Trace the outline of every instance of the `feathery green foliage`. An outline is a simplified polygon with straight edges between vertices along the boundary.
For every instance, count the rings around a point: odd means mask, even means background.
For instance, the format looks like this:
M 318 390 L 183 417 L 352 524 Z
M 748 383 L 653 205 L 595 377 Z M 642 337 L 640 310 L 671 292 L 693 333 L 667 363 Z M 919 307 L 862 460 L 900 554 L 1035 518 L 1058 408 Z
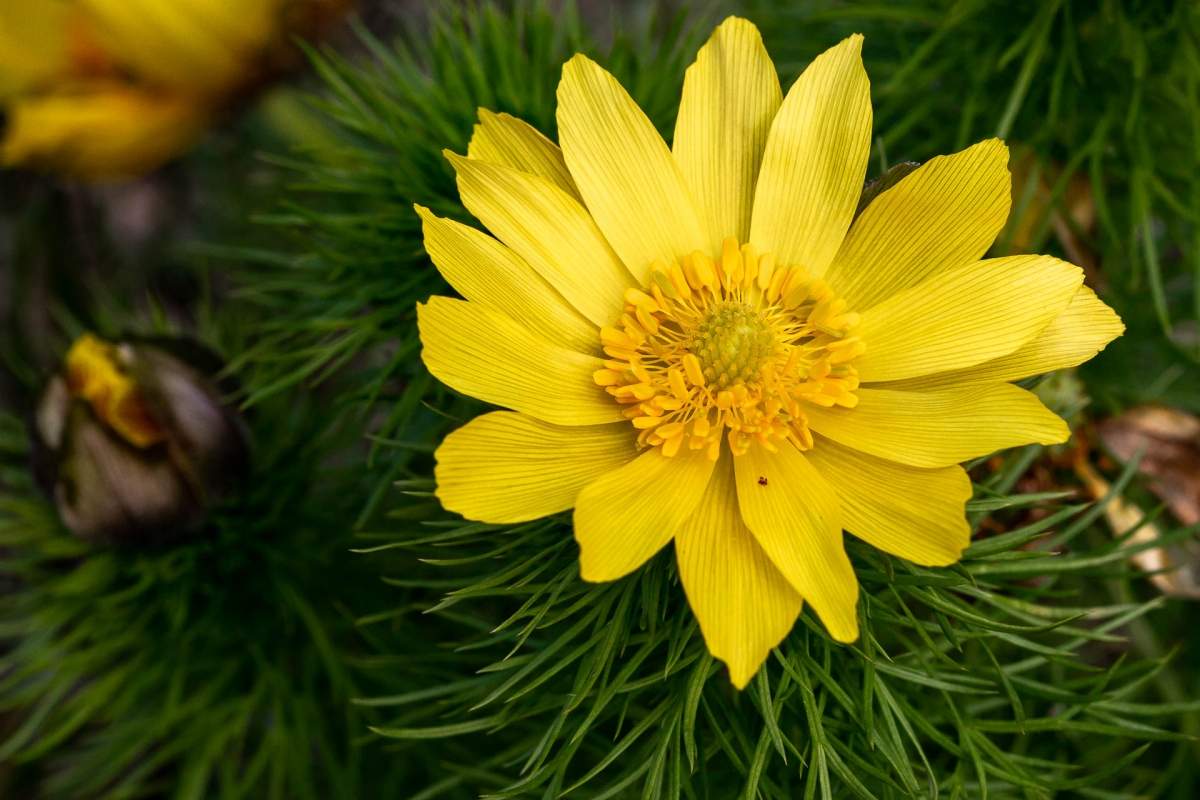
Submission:
M 16 774 L 0 774 L 0 793 L 31 797 L 321 798 L 365 796 L 370 786 L 396 794 L 406 784 L 430 779 L 423 763 L 392 760 L 362 736 L 372 712 L 351 707 L 349 699 L 365 691 L 395 691 L 391 659 L 378 656 L 385 649 L 355 624 L 356 615 L 379 607 L 384 597 L 374 569 L 352 555 L 348 521 L 362 508 L 361 431 L 326 413 L 318 397 L 298 391 L 263 404 L 247 415 L 254 467 L 243 488 L 214 511 L 198 538 L 166 547 L 104 547 L 78 541 L 58 520 L 53 504 L 33 483 L 25 419 L 0 412 L 0 739 L 0 761 Z M 16 308 L 37 311 L 5 320 L 16 335 L 6 340 L 3 356 L 26 414 L 50 364 L 56 365 L 72 339 L 87 329 L 118 340 L 128 332 L 172 338 L 185 331 L 218 352 L 239 352 L 254 329 L 241 314 L 223 314 L 206 287 L 207 275 L 169 251 L 120 271 L 123 253 L 112 247 L 101 224 L 71 231 L 27 266 L 13 289 Z M 68 197 L 34 185 L 35 205 L 21 210 L 29 256 L 37 254 L 38 229 Z M 195 294 L 184 311 L 158 279 L 158 269 Z M 81 251 L 95 254 L 96 272 L 71 262 Z M 45 307 L 26 302 L 45 287 L 53 291 Z M 101 276 L 110 268 L 121 277 L 108 283 Z
M 1057 504 L 1054 498 L 1005 494 L 1002 486 L 1032 449 L 978 487 L 974 522 L 1014 520 L 1037 508 L 1038 518 L 998 536 L 979 539 L 955 569 L 922 569 L 852 541 L 850 549 L 863 585 L 860 643 L 849 647 L 830 641 L 809 611 L 744 693 L 732 690 L 720 666 L 709 657 L 687 606 L 669 550 L 626 581 L 596 586 L 580 582 L 570 527 L 558 518 L 508 528 L 444 521 L 398 533 L 387 547 L 404 549 L 441 568 L 433 578 L 394 580 L 445 594 L 430 613 L 459 624 L 465 670 L 403 695 L 363 702 L 394 715 L 378 732 L 404 740 L 473 735 L 484 753 L 489 740 L 498 744 L 488 775 L 460 766 L 459 780 L 490 797 L 769 797 L 1047 796 L 1098 784 L 1138 796 L 1159 796 L 1175 776 L 1141 764 L 1148 742 L 1163 742 L 1156 757 L 1195 753 L 1192 742 L 1178 744 L 1172 721 L 1197 703 L 1146 704 L 1167 659 L 1134 659 L 1119 655 L 1127 626 L 1161 602 L 1119 602 L 1089 587 L 1131 578 L 1128 556 L 1161 542 L 1098 541 L 1079 548 L 1101 508 Z M 492 786 L 492 771 L 507 774 L 509 782 Z M 1176 541 L 1192 531 L 1175 531 L 1162 538 Z M 431 512 L 413 507 L 414 518 Z
M 41 762 L 46 797 L 364 797 L 368 774 L 381 783 L 401 767 L 381 760 L 378 750 L 354 743 L 366 719 L 348 706 L 349 698 L 373 683 L 347 660 L 369 648 L 353 629 L 352 614 L 379 600 L 374 581 L 347 555 L 343 520 L 356 509 L 347 488 L 360 482 L 357 470 L 322 468 L 333 435 L 314 406 L 294 403 L 265 406 L 256 419 L 257 467 L 246 490 L 215 513 L 205 534 L 193 541 L 163 549 L 94 548 L 69 535 L 57 521 L 53 507 L 29 487 L 24 427 L 8 416 L 0 420 L 4 459 L 0 505 L 0 567 L 10 586 L 0 598 L 0 638 L 9 644 L 0 660 L 0 706 L 29 709 L 21 723 L 0 741 L 0 762 Z

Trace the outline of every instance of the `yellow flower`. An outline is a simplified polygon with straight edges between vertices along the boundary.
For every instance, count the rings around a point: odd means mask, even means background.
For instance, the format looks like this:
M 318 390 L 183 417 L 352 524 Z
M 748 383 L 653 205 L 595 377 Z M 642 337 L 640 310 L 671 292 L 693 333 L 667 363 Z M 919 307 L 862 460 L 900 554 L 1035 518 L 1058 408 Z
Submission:
M 1005 222 L 1011 204 L 1007 148 L 993 139 L 922 165 L 855 215 L 867 169 L 872 110 L 857 34 L 815 59 L 785 96 L 755 26 L 733 17 L 718 27 L 687 73 L 671 150 L 613 76 L 582 55 L 566 63 L 558 92 L 559 147 L 516 118 L 483 112 L 465 158 L 450 153 L 463 203 L 497 238 L 419 209 L 426 247 L 436 266 L 466 300 L 435 297 L 418 308 L 424 361 L 434 375 L 456 390 L 509 409 L 483 415 L 448 436 L 437 452 L 437 495 L 448 509 L 487 523 L 516 523 L 573 508 L 583 579 L 608 582 L 627 575 L 673 540 L 681 581 L 710 651 L 728 665 L 733 684 L 744 687 L 808 602 L 834 639 L 857 639 L 857 581 L 843 546 L 843 529 L 882 550 L 924 565 L 953 564 L 969 542 L 964 506 L 972 487 L 959 462 L 1011 446 L 1066 441 L 1067 425 L 1013 381 L 1086 361 L 1124 330 L 1119 318 L 1084 285 L 1081 269 L 1044 255 L 980 260 Z
M 276 72 L 290 34 L 310 32 L 349 4 L 346 0 L 111 0 L 42 0 L 0 8 L 0 99 L 8 122 L 0 135 L 0 165 L 48 169 L 83 179 L 123 178 L 145 173 L 187 150 L 201 134 L 228 106 Z

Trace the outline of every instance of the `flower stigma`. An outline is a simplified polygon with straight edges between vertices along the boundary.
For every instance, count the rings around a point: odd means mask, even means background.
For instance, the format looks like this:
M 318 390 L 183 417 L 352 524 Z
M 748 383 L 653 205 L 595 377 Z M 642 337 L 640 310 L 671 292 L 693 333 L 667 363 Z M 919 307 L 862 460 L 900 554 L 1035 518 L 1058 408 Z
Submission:
M 723 438 L 736 457 L 757 445 L 773 452 L 786 440 L 805 451 L 814 445 L 804 406 L 855 408 L 859 378 L 852 362 L 866 350 L 864 342 L 852 333 L 860 318 L 825 282 L 798 266 L 777 265 L 773 256 L 728 237 L 717 261 L 699 250 L 670 264 L 654 263 L 647 287 L 627 289 L 623 311 L 617 325 L 601 328 L 600 339 L 607 359 L 593 380 L 626 407 L 624 414 L 639 431 L 639 447 L 659 447 L 664 456 L 674 456 L 683 448 L 705 450 L 709 459 L 718 459 Z

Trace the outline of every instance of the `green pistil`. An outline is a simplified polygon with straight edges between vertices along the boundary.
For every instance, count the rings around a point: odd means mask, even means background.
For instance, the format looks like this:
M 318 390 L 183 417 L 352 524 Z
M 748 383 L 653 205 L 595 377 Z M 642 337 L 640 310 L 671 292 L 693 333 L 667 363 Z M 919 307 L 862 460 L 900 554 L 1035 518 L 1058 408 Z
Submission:
M 759 374 L 763 365 L 775 350 L 776 338 L 759 311 L 743 303 L 724 303 L 713 308 L 693 333 L 689 348 L 700 361 L 706 380 L 720 389 L 728 389 L 740 383 L 751 383 Z

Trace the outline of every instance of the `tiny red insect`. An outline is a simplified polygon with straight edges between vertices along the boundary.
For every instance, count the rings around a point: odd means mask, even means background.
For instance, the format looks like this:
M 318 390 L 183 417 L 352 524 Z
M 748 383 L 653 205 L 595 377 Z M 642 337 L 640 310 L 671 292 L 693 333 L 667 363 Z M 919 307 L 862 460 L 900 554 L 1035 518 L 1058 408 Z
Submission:
M 759 485 L 764 487 L 768 485 L 768 480 L 766 476 L 760 476 L 757 481 Z

